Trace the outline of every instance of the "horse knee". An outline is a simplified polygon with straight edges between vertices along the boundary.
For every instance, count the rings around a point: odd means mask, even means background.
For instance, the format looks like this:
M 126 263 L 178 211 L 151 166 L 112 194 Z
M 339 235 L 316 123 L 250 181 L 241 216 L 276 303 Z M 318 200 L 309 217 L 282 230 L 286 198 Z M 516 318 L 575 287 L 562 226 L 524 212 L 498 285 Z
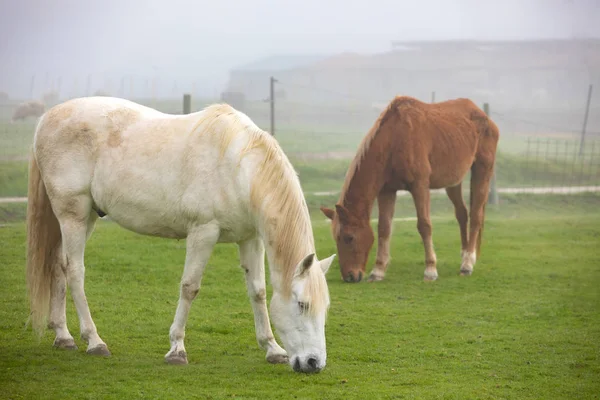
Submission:
M 189 301 L 190 301 L 194 300 L 197 296 L 199 292 L 199 283 L 184 282 L 181 286 L 181 293 L 183 298 Z
M 422 237 L 427 237 L 431 235 L 432 226 L 430 221 L 426 219 L 420 218 L 417 223 L 417 228 Z
M 261 288 L 259 289 L 253 293 L 253 300 L 256 302 L 262 302 L 266 301 L 266 292 L 265 288 Z

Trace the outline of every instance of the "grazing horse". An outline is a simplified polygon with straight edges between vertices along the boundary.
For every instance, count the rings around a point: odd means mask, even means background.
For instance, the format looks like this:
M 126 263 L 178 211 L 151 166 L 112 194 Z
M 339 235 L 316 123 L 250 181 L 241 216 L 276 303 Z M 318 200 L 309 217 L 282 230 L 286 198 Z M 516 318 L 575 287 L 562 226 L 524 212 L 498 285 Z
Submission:
M 271 363 L 288 363 L 295 371 L 318 372 L 326 365 L 325 319 L 330 302 L 325 275 L 335 255 L 321 261 L 317 260 L 309 213 L 297 175 L 288 159 L 273 137 L 260 129 L 244 114 L 225 104 L 212 105 L 199 112 L 186 115 L 168 115 L 126 100 L 107 97 L 90 97 L 71 100 L 53 107 L 41 117 L 35 134 L 29 172 L 27 231 L 27 275 L 32 325 L 41 334 L 49 315 L 48 327 L 56 332 L 54 347 L 76 349 L 75 341 L 67 328 L 65 308 L 67 284 L 71 290 L 79 319 L 81 336 L 89 354 L 111 355 L 92 320 L 84 291 L 84 249 L 98 216 L 107 215 L 121 226 L 136 233 L 167 238 L 186 239 L 186 256 L 177 309 L 170 330 L 170 349 L 164 358 L 170 364 L 188 364 L 184 343 L 185 326 L 192 301 L 198 295 L 202 274 L 216 243 L 237 243 L 253 312 L 257 341 Z M 274 339 L 267 311 L 264 262 L 265 250 L 269 263 L 273 294 L 269 309 L 285 350 Z
M 390 239 L 397 190 L 407 190 L 412 194 L 417 214 L 417 227 L 423 241 L 425 252 L 425 280 L 437 280 L 436 257 L 433 246 L 430 216 L 430 189 L 444 188 L 453 204 L 460 229 L 462 247 L 460 275 L 470 275 L 480 250 L 485 208 L 490 181 L 492 176 L 499 133 L 496 124 L 469 99 L 456 99 L 433 104 L 427 104 L 410 97 L 401 96 L 393 99 L 364 138 L 348 170 L 335 210 L 321 206 L 322 212 L 332 220 L 332 233 L 337 246 L 342 277 L 347 282 L 358 282 L 363 278 L 369 253 L 374 241 L 374 234 L 369 222 L 373 203 L 377 197 L 379 212 L 377 257 L 369 281 L 383 280 L 390 258 Z M 461 183 L 470 168 L 471 172 L 470 207 L 470 232 L 467 233 L 468 212 L 462 196 Z

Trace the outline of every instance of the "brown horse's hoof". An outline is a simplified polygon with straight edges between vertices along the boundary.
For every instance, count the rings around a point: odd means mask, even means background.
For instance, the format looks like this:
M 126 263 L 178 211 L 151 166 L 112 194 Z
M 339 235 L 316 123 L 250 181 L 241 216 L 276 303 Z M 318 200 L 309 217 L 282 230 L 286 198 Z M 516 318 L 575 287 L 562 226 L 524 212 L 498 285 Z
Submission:
M 171 353 L 166 356 L 165 355 L 165 360 L 168 364 L 175 365 L 186 365 L 188 364 L 187 355 L 185 351 L 178 351 L 180 352 L 175 352 Z
M 76 344 L 75 343 L 73 338 L 56 338 L 53 344 L 54 347 L 58 349 L 71 350 L 77 350 L 78 348 Z
M 367 281 L 368 282 L 376 282 L 383 281 L 384 277 L 382 276 L 371 273 L 368 278 Z
M 107 344 L 99 344 L 99 345 L 93 348 L 87 350 L 86 353 L 90 355 L 95 355 L 107 357 L 111 356 L 111 354 L 106 345 Z
M 434 268 L 427 268 L 424 273 L 424 281 L 429 282 L 436 281 L 438 277 L 438 274 L 436 269 Z

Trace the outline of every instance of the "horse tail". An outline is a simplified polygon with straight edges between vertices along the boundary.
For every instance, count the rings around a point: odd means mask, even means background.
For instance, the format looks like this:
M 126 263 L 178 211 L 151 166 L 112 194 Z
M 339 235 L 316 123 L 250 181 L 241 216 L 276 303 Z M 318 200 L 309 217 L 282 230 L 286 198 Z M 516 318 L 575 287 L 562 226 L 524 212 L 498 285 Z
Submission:
M 484 227 L 485 215 L 485 211 L 487 199 L 483 204 L 481 224 L 479 230 L 477 237 L 477 241 L 475 251 L 476 249 L 476 256 L 478 260 L 481 255 L 481 246 Z M 473 194 L 474 190 L 473 186 L 473 182 L 471 182 L 469 202 L 471 208 L 473 204 Z M 472 166 L 471 170 L 472 176 L 476 166 Z M 472 207 L 471 210 L 472 213 Z
M 27 219 L 27 254 L 26 269 L 28 293 L 30 302 L 30 314 L 29 319 L 34 330 L 41 336 L 44 331 L 50 307 L 50 300 L 55 268 L 60 268 L 59 260 L 61 241 L 61 233 L 58 221 L 52 209 L 48 195 L 33 150 L 32 150 L 29 168 Z

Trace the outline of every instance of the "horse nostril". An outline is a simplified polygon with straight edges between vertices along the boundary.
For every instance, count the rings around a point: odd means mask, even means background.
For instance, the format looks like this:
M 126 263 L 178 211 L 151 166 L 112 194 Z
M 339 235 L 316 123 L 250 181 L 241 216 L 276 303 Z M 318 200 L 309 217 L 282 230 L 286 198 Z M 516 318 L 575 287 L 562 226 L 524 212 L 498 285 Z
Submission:
M 362 279 L 363 275 L 362 271 L 359 271 L 358 275 L 357 282 L 360 282 Z
M 347 274 L 344 280 L 349 283 L 355 282 L 354 281 L 354 277 L 352 273 L 351 272 Z
M 300 372 L 301 370 L 301 368 L 299 358 L 296 358 L 294 364 L 293 363 L 293 368 L 295 372 Z
M 311 357 L 307 361 L 308 364 L 311 368 L 311 370 L 316 370 L 317 368 L 317 361 L 316 359 Z

